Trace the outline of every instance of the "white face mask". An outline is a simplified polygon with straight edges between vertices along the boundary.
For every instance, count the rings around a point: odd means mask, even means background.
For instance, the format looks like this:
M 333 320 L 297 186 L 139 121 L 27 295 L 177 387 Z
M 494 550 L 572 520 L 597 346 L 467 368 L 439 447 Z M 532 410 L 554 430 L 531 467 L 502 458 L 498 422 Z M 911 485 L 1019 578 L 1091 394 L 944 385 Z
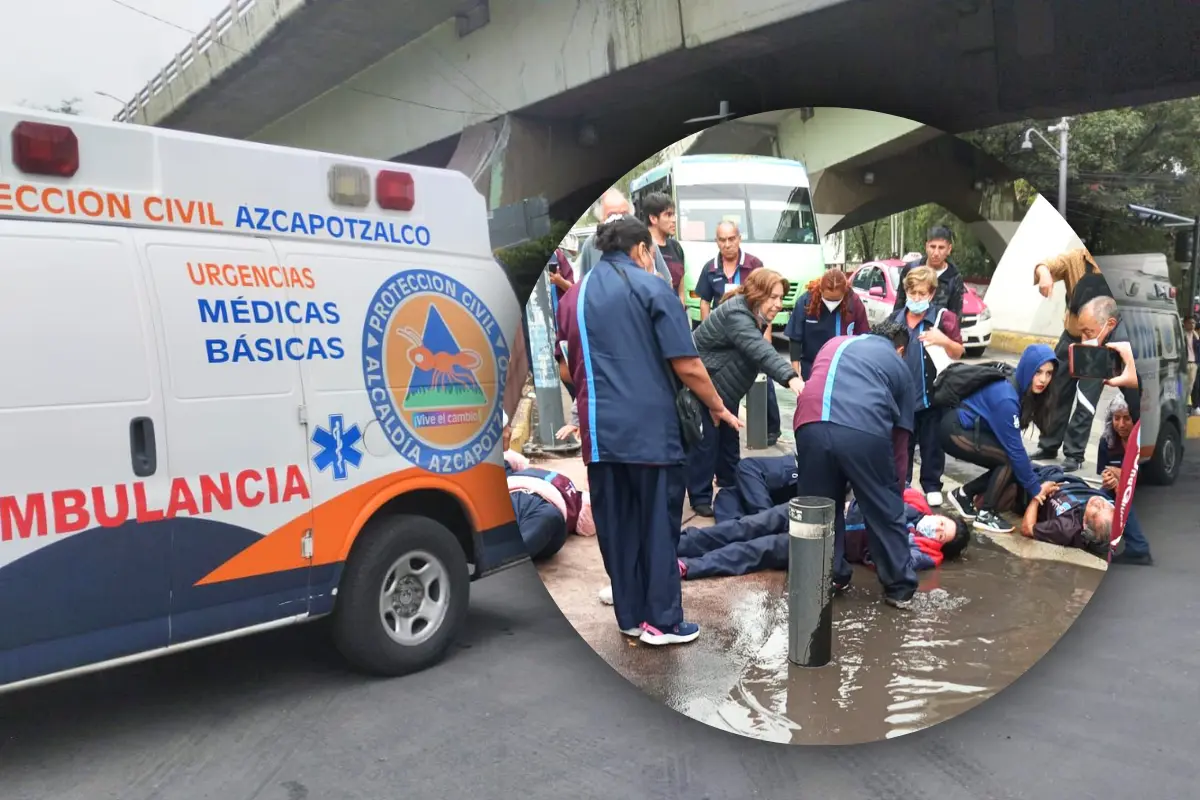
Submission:
M 832 301 L 823 298 L 823 302 L 827 309 L 832 312 L 840 305 L 841 301 Z
M 927 538 L 936 538 L 937 530 L 937 523 L 934 518 L 927 516 L 919 520 L 915 526 L 918 534 Z

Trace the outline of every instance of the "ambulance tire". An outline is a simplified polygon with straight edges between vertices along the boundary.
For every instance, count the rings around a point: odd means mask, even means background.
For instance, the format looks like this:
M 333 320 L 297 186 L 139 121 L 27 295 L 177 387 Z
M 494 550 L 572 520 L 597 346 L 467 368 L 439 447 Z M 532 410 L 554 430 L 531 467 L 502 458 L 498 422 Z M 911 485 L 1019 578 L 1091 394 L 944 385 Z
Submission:
M 426 669 L 442 659 L 464 623 L 469 603 L 469 567 L 462 547 L 449 529 L 433 519 L 412 515 L 391 515 L 372 520 L 365 526 L 348 559 L 340 584 L 332 621 L 333 638 L 338 649 L 352 665 L 365 672 L 388 677 L 395 677 Z M 434 631 L 417 643 L 405 644 L 390 636 L 381 607 L 381 597 L 394 566 L 409 554 L 426 553 L 442 571 L 438 593 L 445 592 L 446 609 Z

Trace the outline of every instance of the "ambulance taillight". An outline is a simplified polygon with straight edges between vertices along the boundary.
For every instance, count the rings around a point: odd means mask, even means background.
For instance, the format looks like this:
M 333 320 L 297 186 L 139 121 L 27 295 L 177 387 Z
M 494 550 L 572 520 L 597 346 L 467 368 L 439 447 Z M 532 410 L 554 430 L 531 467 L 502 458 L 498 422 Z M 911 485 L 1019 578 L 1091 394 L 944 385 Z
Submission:
M 382 208 L 388 210 L 409 211 L 413 208 L 415 200 L 413 176 L 409 173 L 386 170 L 377 173 L 375 191 L 377 204 Z
M 18 169 L 27 174 L 72 177 L 77 172 L 80 162 L 78 140 L 71 128 L 59 125 L 24 121 L 17 124 L 12 131 L 13 160 Z
M 370 176 L 368 171 L 362 167 L 350 165 L 335 165 L 328 171 L 328 180 L 329 198 L 334 204 L 360 208 L 364 208 L 368 205 L 370 198 Z

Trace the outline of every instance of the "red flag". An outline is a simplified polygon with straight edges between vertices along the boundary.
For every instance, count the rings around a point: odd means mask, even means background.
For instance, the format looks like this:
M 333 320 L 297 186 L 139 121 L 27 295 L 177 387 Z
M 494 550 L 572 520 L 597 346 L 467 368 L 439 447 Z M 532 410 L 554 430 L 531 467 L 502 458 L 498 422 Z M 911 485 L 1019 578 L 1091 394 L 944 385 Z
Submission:
M 1118 545 L 1133 502 L 1133 496 L 1136 485 L 1140 459 L 1140 420 L 1135 423 L 1129 436 L 1122 465 L 1122 475 L 1118 483 L 1111 535 L 1110 554 Z

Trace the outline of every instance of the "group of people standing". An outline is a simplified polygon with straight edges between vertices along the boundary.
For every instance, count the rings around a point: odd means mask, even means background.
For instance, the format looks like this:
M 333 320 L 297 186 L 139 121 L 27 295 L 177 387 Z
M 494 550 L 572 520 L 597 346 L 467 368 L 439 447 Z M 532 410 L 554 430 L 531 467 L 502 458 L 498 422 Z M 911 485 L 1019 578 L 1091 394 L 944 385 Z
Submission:
M 852 572 L 846 557 L 845 518 L 849 488 L 864 531 L 863 559 L 875 568 L 888 604 L 906 608 L 916 590 L 912 503 L 931 512 L 943 504 L 942 484 L 946 453 L 986 468 L 984 474 L 949 496 L 962 519 L 995 533 L 1014 530 L 999 514 L 1014 483 L 1024 501 L 1042 507 L 1063 490 L 1060 470 L 1044 481 L 1024 449 L 1020 432 L 1035 423 L 1049 442 L 1061 413 L 1054 384 L 1064 384 L 1061 356 L 1044 344 L 1026 349 L 1016 370 L 982 381 L 951 401 L 936 396 L 935 382 L 964 352 L 959 323 L 966 284 L 951 260 L 952 233 L 940 225 L 928 232 L 925 259 L 905 265 L 894 313 L 871 329 L 864 306 L 837 268 L 808 284 L 787 326 L 790 359 L 776 352 L 771 328 L 791 287 L 785 278 L 742 250 L 737 224 L 724 221 L 715 230 L 719 254 L 701 269 L 695 292 L 701 298 L 701 321 L 694 331 L 686 310 L 683 251 L 675 240 L 675 209 L 667 194 L 646 197 L 639 220 L 622 194 L 610 190 L 598 204 L 602 222 L 582 248 L 571 279 L 556 281 L 557 357 L 562 379 L 575 402 L 571 420 L 580 437 L 590 490 L 590 507 L 620 632 L 652 645 L 688 642 L 700 635 L 698 626 L 684 618 L 680 582 L 688 568 L 679 548 L 692 552 L 697 536 L 680 545 L 684 496 L 699 516 L 714 517 L 714 481 L 722 493 L 736 487 L 740 458 L 739 407 L 760 374 L 796 394 L 796 482 L 808 494 L 830 497 L 837 506 L 834 590 L 848 586 Z M 1072 311 L 1077 335 L 1099 343 L 1111 339 L 1119 322 L 1111 298 L 1093 298 Z M 947 544 L 958 530 L 926 516 L 931 532 L 942 525 Z M 920 491 L 911 490 L 916 452 L 921 454 Z M 1034 280 L 1040 283 L 1055 271 L 1039 264 Z M 1132 363 L 1128 345 L 1110 345 Z M 1092 529 L 1103 526 L 1091 512 Z

